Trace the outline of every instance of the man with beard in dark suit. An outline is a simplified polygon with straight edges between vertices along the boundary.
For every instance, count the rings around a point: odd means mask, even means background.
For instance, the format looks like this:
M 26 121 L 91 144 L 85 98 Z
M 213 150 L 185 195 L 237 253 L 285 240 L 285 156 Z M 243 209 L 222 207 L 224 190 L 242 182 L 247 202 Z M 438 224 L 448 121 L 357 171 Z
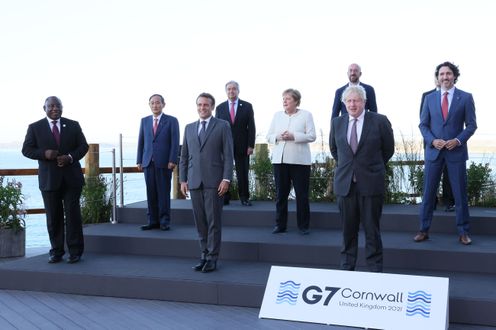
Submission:
M 347 74 L 350 82 L 336 90 L 332 111 L 331 118 L 334 118 L 343 114 L 347 113 L 346 107 L 342 100 L 342 96 L 343 92 L 347 87 L 352 86 L 361 86 L 365 89 L 367 98 L 365 105 L 365 110 L 373 112 L 378 112 L 376 101 L 375 91 L 373 87 L 364 83 L 360 82 L 360 78 L 362 74 L 361 67 L 357 64 L 354 63 L 349 66 Z

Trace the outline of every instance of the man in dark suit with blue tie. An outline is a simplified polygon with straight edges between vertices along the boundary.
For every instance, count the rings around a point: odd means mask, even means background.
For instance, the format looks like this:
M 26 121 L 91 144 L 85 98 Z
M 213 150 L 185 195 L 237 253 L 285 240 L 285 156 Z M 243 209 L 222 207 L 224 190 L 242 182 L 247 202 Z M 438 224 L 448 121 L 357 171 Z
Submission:
M 192 268 L 196 271 L 201 271 L 205 273 L 215 271 L 221 243 L 221 222 L 224 194 L 228 191 L 233 172 L 233 150 L 231 130 L 228 122 L 211 116 L 215 105 L 215 99 L 211 94 L 201 93 L 196 99 L 197 109 L 200 120 L 188 124 L 185 128 L 180 160 L 180 173 L 181 191 L 186 197 L 189 191 L 191 198 L 194 218 L 200 242 L 201 257 L 199 263 Z
M 360 66 L 354 63 L 349 66 L 347 74 L 348 75 L 349 83 L 343 86 L 336 90 L 332 110 L 331 119 L 347 113 L 345 104 L 342 101 L 342 97 L 343 91 L 349 86 L 361 85 L 365 89 L 367 98 L 365 105 L 365 110 L 373 112 L 378 112 L 377 108 L 375 92 L 374 88 L 371 86 L 360 82 L 360 78 L 362 74 Z
M 139 132 L 137 158 L 137 165 L 139 169 L 144 171 L 146 186 L 148 210 L 147 216 L 148 224 L 141 226 L 141 230 L 160 229 L 166 231 L 170 229 L 170 196 L 172 172 L 178 163 L 179 151 L 179 124 L 175 117 L 163 113 L 165 102 L 164 98 L 158 94 L 154 94 L 149 99 L 149 106 L 153 114 L 142 118 Z
M 233 138 L 234 153 L 234 157 L 239 196 L 242 205 L 247 206 L 252 205 L 249 199 L 249 167 L 250 157 L 253 153 L 255 142 L 256 132 L 253 108 L 251 104 L 238 98 L 239 92 L 239 84 L 234 81 L 229 81 L 225 86 L 226 93 L 229 99 L 216 107 L 216 117 L 228 121 L 230 125 Z M 224 203 L 228 205 L 230 196 L 228 191 L 224 198 Z
M 358 248 L 358 232 L 361 221 L 364 229 L 366 242 L 365 249 L 368 270 L 372 272 L 383 272 L 383 253 L 380 226 L 385 189 L 386 164 L 394 153 L 394 137 L 391 125 L 386 116 L 365 110 L 366 96 L 365 89 L 361 86 L 349 86 L 343 91 L 342 99 L 347 109 L 347 114 L 332 119 L 329 144 L 332 156 L 336 161 L 336 165 L 334 177 L 334 192 L 337 197 L 338 206 L 343 227 L 343 242 L 341 252 L 341 270 L 355 270 Z
M 477 129 L 474 100 L 471 94 L 456 88 L 455 85 L 460 74 L 458 67 L 448 61 L 437 65 L 435 74 L 440 84 L 440 90 L 426 96 L 421 113 L 419 127 L 423 137 L 425 145 L 424 151 L 425 157 L 423 198 L 420 214 L 420 231 L 414 236 L 414 241 L 421 242 L 428 239 L 433 215 L 434 203 L 442 171 L 446 165 L 448 172 L 455 203 L 456 224 L 460 243 L 468 246 L 472 241 L 469 235 L 469 216 L 467 190 L 467 179 L 466 162 L 468 158 L 467 142 Z
M 22 149 L 23 155 L 31 159 L 38 160 L 39 166 L 38 174 L 39 184 L 45 207 L 47 222 L 47 228 L 51 245 L 48 263 L 57 263 L 61 261 L 65 252 L 64 246 L 66 242 L 69 254 L 68 263 L 74 263 L 79 262 L 84 250 L 84 242 L 80 204 L 80 200 L 84 179 L 79 161 L 84 157 L 89 148 L 79 123 L 61 116 L 63 111 L 62 103 L 58 97 L 50 96 L 45 101 L 43 108 L 47 117 L 29 125 Z

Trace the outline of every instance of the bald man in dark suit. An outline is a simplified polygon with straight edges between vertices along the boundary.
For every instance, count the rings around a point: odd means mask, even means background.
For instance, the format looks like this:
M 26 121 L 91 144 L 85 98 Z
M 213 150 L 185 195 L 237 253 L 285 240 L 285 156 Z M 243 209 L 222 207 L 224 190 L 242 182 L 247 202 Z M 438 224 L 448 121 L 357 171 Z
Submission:
M 46 117 L 29 125 L 22 149 L 23 155 L 31 159 L 38 160 L 39 166 L 38 175 L 40 188 L 45 206 L 47 222 L 47 227 L 51 245 L 49 263 L 57 263 L 61 261 L 65 253 L 64 244 L 66 242 L 69 252 L 68 264 L 79 262 L 84 250 L 84 243 L 80 205 L 80 200 L 84 179 L 79 161 L 84 157 L 89 148 L 79 123 L 61 116 L 63 109 L 62 103 L 58 97 L 51 96 L 46 99 L 43 109 L 46 113 Z

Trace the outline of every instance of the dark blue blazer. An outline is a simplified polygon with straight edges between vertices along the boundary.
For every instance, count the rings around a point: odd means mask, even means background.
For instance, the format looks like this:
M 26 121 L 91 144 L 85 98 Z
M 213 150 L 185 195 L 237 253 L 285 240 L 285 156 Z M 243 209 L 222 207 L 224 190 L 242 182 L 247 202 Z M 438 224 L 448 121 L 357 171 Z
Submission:
M 343 92 L 350 84 L 347 84 L 336 90 L 334 101 L 333 105 L 331 118 L 334 118 L 346 113 L 347 113 L 345 105 L 341 100 Z M 374 112 L 378 112 L 377 108 L 375 92 L 373 87 L 369 85 L 360 82 L 359 85 L 364 87 L 366 94 L 367 101 L 366 99 L 365 109 Z
M 29 125 L 22 149 L 23 155 L 31 159 L 38 160 L 39 166 L 39 171 L 38 175 L 39 183 L 39 189 L 42 191 L 52 191 L 60 189 L 63 183 L 70 187 L 82 187 L 84 183 L 84 179 L 79 161 L 84 157 L 87 152 L 89 147 L 81 128 L 78 122 L 62 117 L 60 120 L 60 146 L 58 146 L 52 133 L 48 120 L 44 118 Z M 67 166 L 59 167 L 56 160 L 47 160 L 45 157 L 45 151 L 49 149 L 54 150 L 58 150 L 60 155 L 71 155 L 73 162 Z
M 175 117 L 167 115 L 163 113 L 158 125 L 155 137 L 153 135 L 153 115 L 142 118 L 139 131 L 137 157 L 137 164 L 141 164 L 142 167 L 148 167 L 153 158 L 155 167 L 160 168 L 167 168 L 169 162 L 176 164 L 178 164 L 179 154 L 179 126 L 178 121 Z
M 460 141 L 461 145 L 451 150 L 443 149 L 447 161 L 466 161 L 468 157 L 467 141 L 474 133 L 477 128 L 474 101 L 472 95 L 459 89 L 455 88 L 452 101 L 449 110 L 447 119 L 445 122 L 442 116 L 441 105 L 441 91 L 436 91 L 426 96 L 420 117 L 420 122 L 419 127 L 425 142 L 425 160 L 435 161 L 441 152 L 432 146 L 433 139 L 439 139 L 448 140 L 456 138 Z

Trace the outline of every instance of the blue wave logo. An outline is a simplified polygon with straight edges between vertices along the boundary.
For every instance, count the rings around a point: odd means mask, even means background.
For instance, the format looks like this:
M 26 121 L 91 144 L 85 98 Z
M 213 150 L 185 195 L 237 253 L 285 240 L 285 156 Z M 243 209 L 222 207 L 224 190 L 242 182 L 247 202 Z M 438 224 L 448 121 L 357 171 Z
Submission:
M 299 291 L 301 283 L 296 283 L 290 280 L 289 280 L 285 282 L 281 282 L 277 296 L 276 303 L 279 304 L 286 303 L 292 305 L 296 305 L 297 300 L 299 295 Z
M 408 292 L 408 301 L 406 311 L 406 316 L 412 316 L 419 315 L 425 318 L 430 318 L 430 313 L 431 299 L 432 295 L 420 290 L 413 292 Z

